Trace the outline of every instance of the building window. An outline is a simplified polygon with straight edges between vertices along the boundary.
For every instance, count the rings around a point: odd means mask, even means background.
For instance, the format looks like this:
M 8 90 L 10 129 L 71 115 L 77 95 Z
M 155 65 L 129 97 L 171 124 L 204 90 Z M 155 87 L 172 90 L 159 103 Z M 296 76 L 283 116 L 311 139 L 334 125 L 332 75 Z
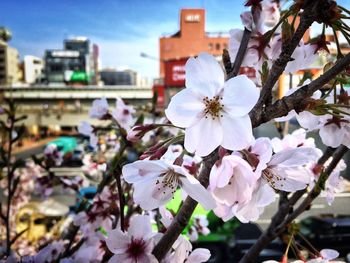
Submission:
M 220 47 L 220 43 L 216 43 L 216 50 L 220 50 L 221 46 Z
M 213 49 L 213 43 L 209 43 L 209 50 L 212 51 Z

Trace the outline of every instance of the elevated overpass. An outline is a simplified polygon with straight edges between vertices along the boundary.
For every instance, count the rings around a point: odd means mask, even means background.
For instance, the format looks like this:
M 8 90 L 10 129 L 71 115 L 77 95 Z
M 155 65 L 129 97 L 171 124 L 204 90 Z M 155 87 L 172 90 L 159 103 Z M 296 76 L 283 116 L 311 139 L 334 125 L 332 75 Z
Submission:
M 93 100 L 104 97 L 108 100 L 111 108 L 115 106 L 115 98 L 120 97 L 128 103 L 135 106 L 150 103 L 153 95 L 151 87 L 125 86 L 105 86 L 101 87 L 97 86 L 43 86 L 17 87 L 12 87 L 0 86 L 0 97 L 13 99 L 18 107 L 18 114 L 26 114 L 28 118 L 24 121 L 26 125 L 48 126 L 55 125 L 69 127 L 77 126 L 83 120 L 89 119 L 88 112 Z

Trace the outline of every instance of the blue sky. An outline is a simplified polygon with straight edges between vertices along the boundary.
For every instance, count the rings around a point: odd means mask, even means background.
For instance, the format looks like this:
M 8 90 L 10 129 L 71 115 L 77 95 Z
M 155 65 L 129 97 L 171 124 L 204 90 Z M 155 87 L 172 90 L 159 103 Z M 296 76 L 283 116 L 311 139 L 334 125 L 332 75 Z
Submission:
M 63 44 L 63 39 L 72 36 L 85 36 L 89 38 L 100 47 L 100 56 L 103 67 L 127 67 L 139 71 L 143 76 L 156 77 L 158 73 L 158 62 L 140 57 L 140 53 L 144 52 L 158 58 L 158 38 L 162 35 L 176 32 L 179 27 L 179 9 L 184 8 L 206 8 L 206 31 L 218 32 L 216 31 L 226 32 L 233 27 L 241 27 L 239 15 L 244 9 L 243 0 L 132 0 L 62 0 L 58 1 L 48 0 L 1 0 L 1 9 L 0 26 L 8 27 L 12 31 L 13 37 L 9 44 L 19 49 L 21 57 L 28 54 L 42 57 L 45 49 L 62 48 Z M 350 0 L 344 0 L 339 2 L 350 8 Z

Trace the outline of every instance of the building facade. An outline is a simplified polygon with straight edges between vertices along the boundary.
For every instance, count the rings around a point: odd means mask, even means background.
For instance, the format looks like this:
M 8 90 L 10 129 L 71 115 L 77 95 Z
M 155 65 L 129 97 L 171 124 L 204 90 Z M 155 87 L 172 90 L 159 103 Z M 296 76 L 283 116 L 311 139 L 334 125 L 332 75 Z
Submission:
M 138 86 L 139 84 L 139 77 L 137 72 L 132 70 L 126 69 L 128 70 L 122 70 L 107 69 L 100 71 L 100 79 L 103 83 L 105 85 L 131 85 Z
M 7 43 L 0 40 L 0 84 L 5 85 L 11 85 L 18 82 L 19 80 L 19 55 L 18 50 L 14 48 L 9 46 Z
M 24 82 L 30 84 L 41 83 L 41 79 L 43 78 L 44 62 L 41 58 L 35 57 L 36 56 L 26 55 L 28 56 L 24 56 L 23 66 L 24 74 Z
M 97 84 L 96 73 L 96 65 L 98 58 L 98 52 L 96 55 L 97 46 L 93 49 L 88 38 L 83 37 L 73 38 L 64 40 L 64 50 L 46 50 L 45 55 L 45 74 L 48 83 L 65 83 L 72 84 L 76 83 L 83 84 Z
M 207 33 L 205 30 L 205 9 L 182 9 L 180 12 L 180 30 L 176 33 L 168 37 L 162 37 L 159 39 L 160 53 L 160 76 L 165 78 L 165 65 L 167 61 L 172 60 L 182 59 L 197 55 L 201 52 L 207 52 L 215 56 L 222 56 L 222 50 L 228 47 L 229 36 L 224 36 L 220 33 Z

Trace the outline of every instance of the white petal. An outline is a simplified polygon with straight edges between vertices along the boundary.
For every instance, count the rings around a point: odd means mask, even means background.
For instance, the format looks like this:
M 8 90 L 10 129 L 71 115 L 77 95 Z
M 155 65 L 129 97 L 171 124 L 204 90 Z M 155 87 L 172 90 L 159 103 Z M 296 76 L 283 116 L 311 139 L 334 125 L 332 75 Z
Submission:
M 108 233 L 108 237 L 106 240 L 106 244 L 109 249 L 112 253 L 118 253 L 118 254 L 122 253 L 126 251 L 128 247 L 128 245 L 131 241 L 131 238 L 125 233 L 118 229 L 113 229 Z
M 163 161 L 157 160 L 153 161 L 149 160 L 141 160 L 128 164 L 124 165 L 122 169 L 122 172 L 124 180 L 129 183 L 134 183 L 145 180 L 153 180 L 161 174 L 169 169 L 169 166 Z
M 281 151 L 273 155 L 271 161 L 269 162 L 269 166 L 272 166 L 277 165 L 281 167 L 288 167 L 304 165 L 312 161 L 316 161 L 318 158 L 318 154 L 316 149 L 314 148 L 302 147 L 301 148 L 289 149 Z
M 317 116 L 307 111 L 302 111 L 304 112 L 300 112 L 296 117 L 297 121 L 299 122 L 300 126 L 311 131 L 312 130 L 316 129 L 318 125 L 320 120 L 319 116 Z
M 255 170 L 256 171 L 254 172 L 260 176 L 262 170 L 266 168 L 267 164 L 271 159 L 272 155 L 272 144 L 270 139 L 266 137 L 261 137 L 256 140 L 252 146 L 251 152 L 257 155 L 258 155 L 259 161 L 258 165 Z
M 284 122 L 288 121 L 297 116 L 297 114 L 295 110 L 291 110 L 287 115 L 282 117 L 277 118 L 273 119 L 277 122 Z
M 115 255 L 109 259 L 108 263 L 121 263 L 119 262 L 128 263 L 134 263 L 134 260 L 129 257 L 128 254 L 124 253 L 126 254 L 119 254 Z
M 225 222 L 226 222 L 232 218 L 233 216 L 234 218 L 234 209 L 233 211 L 232 206 L 224 205 L 226 204 L 217 203 L 217 205 L 215 209 L 213 210 L 215 214 L 219 217 Z
M 307 187 L 311 180 L 311 175 L 309 169 L 302 167 L 274 167 L 273 170 L 276 174 L 282 178 L 281 180 L 275 180 L 274 184 L 274 188 L 280 190 L 282 190 L 288 192 L 293 192 L 304 189 Z
M 253 141 L 254 137 L 253 137 L 251 121 L 248 115 L 240 117 L 232 117 L 227 114 L 223 114 L 221 120 L 223 131 L 223 139 L 221 145 L 225 148 L 231 150 L 241 150 L 249 146 L 252 141 Z
M 282 151 L 284 148 L 282 141 L 280 138 L 275 137 L 271 139 L 271 144 L 273 148 L 273 151 L 276 153 Z
M 231 79 L 230 79 L 225 83 L 223 97 L 224 110 L 232 116 L 236 117 L 237 116 L 242 116 L 248 114 L 252 108 L 253 108 L 257 101 L 260 93 L 258 88 L 256 86 L 253 81 L 249 79 L 246 75 L 240 75 Z
M 188 152 L 195 153 L 200 156 L 206 156 L 216 149 L 220 145 L 222 141 L 223 135 L 223 131 L 219 121 L 216 119 L 213 120 L 211 117 L 205 118 L 204 116 L 199 122 L 192 126 L 187 128 L 185 132 L 185 139 L 184 144 L 185 148 Z
M 201 99 L 204 98 L 193 93 L 190 89 L 186 88 L 179 92 L 174 96 L 172 97 L 167 109 L 165 111 L 166 117 L 170 120 L 173 125 L 180 127 L 187 127 L 192 125 L 197 122 L 203 117 L 204 113 L 205 105 Z
M 87 122 L 86 121 L 82 121 L 78 127 L 78 132 L 84 135 L 89 136 L 90 136 L 93 131 L 93 129 L 91 125 Z
M 213 195 L 218 201 L 227 205 L 233 205 L 237 203 L 241 203 L 240 204 L 248 202 L 251 198 L 252 194 L 252 189 L 254 182 L 255 184 L 256 179 L 251 167 L 247 168 L 241 164 L 237 164 L 232 172 L 232 176 L 231 176 L 230 181 L 226 186 L 222 187 L 216 187 L 213 191 Z M 228 156 L 231 157 L 238 157 L 236 156 Z
M 224 83 L 224 74 L 223 70 L 219 64 L 213 56 L 209 54 L 205 53 L 200 53 L 197 58 L 191 58 L 187 61 L 185 66 L 186 82 L 186 87 L 199 95 L 200 94 L 205 97 L 205 96 L 212 97 L 217 95 L 223 87 Z
M 330 260 L 336 259 L 339 255 L 339 252 L 335 250 L 331 249 L 323 249 L 320 251 L 320 255 L 321 255 L 323 259 Z
M 216 204 L 215 201 L 207 189 L 206 189 L 191 175 L 189 175 L 185 177 L 180 177 L 182 189 L 193 199 L 195 200 L 203 206 L 206 210 L 210 210 L 214 208 L 215 208 Z M 193 177 L 191 178 L 189 180 L 189 177 Z
M 210 251 L 207 249 L 202 248 L 198 248 L 194 250 L 193 250 L 188 258 L 187 257 L 186 263 L 200 263 L 208 261 L 211 255 Z
M 135 203 L 140 205 L 141 208 L 145 210 L 151 210 L 155 209 L 164 204 L 171 199 L 171 195 L 168 199 L 162 199 L 162 200 L 154 198 L 154 191 L 158 188 L 154 181 L 142 181 L 135 184 L 134 185 L 134 192 L 133 196 L 134 200 Z
M 337 125 L 333 124 L 330 124 L 325 126 L 320 129 L 319 134 L 321 138 L 323 143 L 328 146 L 335 148 L 341 145 L 344 138 L 344 129 L 340 128 L 340 130 Z
M 144 239 L 144 240 L 152 233 L 151 224 L 151 220 L 150 216 L 142 215 L 137 215 L 133 217 L 132 217 L 130 221 L 130 225 L 128 229 L 128 233 L 136 239 Z

